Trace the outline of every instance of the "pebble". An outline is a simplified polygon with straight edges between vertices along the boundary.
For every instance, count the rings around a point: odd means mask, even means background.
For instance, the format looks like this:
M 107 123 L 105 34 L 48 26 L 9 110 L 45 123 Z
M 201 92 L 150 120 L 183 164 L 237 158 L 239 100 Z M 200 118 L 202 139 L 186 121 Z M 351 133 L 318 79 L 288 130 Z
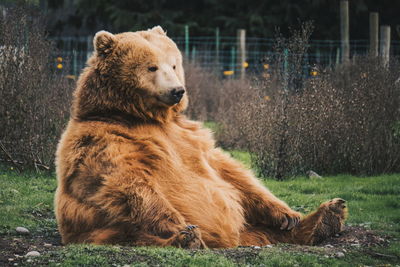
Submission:
M 340 235 L 339 234 L 335 234 L 335 237 L 339 237 Z
M 333 248 L 333 245 L 329 244 L 325 245 L 326 248 Z
M 23 234 L 29 234 L 30 233 L 28 229 L 24 227 L 18 227 L 15 229 L 18 233 Z
M 338 258 L 341 258 L 345 256 L 346 255 L 342 252 L 337 252 L 336 255 Z
M 25 256 L 28 257 L 33 257 L 40 256 L 40 253 L 37 251 L 32 251 L 28 252 Z
M 44 245 L 42 246 L 47 247 L 52 247 L 52 244 L 48 243 L 44 243 Z

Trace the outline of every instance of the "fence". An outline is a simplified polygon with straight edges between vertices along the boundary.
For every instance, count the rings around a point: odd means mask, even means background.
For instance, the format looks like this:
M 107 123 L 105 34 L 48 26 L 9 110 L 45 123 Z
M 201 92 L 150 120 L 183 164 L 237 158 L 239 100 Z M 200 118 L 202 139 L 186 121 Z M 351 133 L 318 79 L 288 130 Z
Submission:
M 216 34 L 216 36 L 208 37 L 178 37 L 172 38 L 177 44 L 183 53 L 186 59 L 199 65 L 205 68 L 212 69 L 226 75 L 231 75 L 239 71 L 242 67 L 238 59 L 238 42 L 237 37 L 221 37 Z M 62 69 L 67 61 L 69 65 L 69 74 L 77 76 L 85 64 L 93 49 L 92 44 L 92 36 L 85 36 L 83 37 L 68 37 L 52 38 L 58 49 L 58 60 L 56 67 Z M 308 52 L 304 59 L 304 73 L 309 74 L 313 66 L 328 67 L 333 67 L 341 62 L 341 41 L 335 40 L 313 40 L 309 43 Z M 275 40 L 270 38 L 265 38 L 247 37 L 245 40 L 245 67 L 247 73 L 258 73 L 269 67 L 268 62 L 271 57 L 274 56 L 274 47 Z M 350 40 L 350 57 L 366 55 L 370 49 L 369 40 Z M 400 41 L 391 41 L 391 56 L 400 56 Z

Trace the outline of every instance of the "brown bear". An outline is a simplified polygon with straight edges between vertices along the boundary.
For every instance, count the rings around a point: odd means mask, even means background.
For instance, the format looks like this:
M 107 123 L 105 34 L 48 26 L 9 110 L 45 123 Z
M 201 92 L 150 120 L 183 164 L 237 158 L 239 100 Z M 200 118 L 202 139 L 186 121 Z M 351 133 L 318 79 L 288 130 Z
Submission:
M 188 248 L 224 248 L 242 245 L 264 245 L 280 242 L 303 244 L 315 244 L 328 237 L 341 231 L 345 218 L 346 208 L 344 200 L 335 199 L 321 205 L 316 212 L 301 219 L 301 215 L 271 193 L 244 166 L 216 147 L 210 130 L 203 128 L 200 123 L 189 120 L 182 114 L 188 103 L 181 54 L 176 45 L 158 25 L 151 30 L 123 33 L 114 35 L 104 31 L 98 32 L 94 39 L 94 51 L 78 81 L 74 96 L 71 118 L 59 144 L 56 158 L 58 185 L 55 200 L 57 222 L 64 244 L 73 243 L 173 246 Z

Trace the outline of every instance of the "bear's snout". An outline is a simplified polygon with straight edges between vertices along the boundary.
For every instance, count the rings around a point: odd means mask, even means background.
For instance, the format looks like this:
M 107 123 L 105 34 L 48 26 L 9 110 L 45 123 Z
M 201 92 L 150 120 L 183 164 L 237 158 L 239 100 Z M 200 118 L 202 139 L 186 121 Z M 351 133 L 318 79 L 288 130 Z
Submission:
M 159 95 L 158 99 L 164 103 L 165 104 L 171 106 L 179 103 L 183 97 L 183 96 L 185 92 L 185 88 L 181 86 L 177 87 L 174 87 L 166 91 L 160 95 Z
M 173 102 L 173 104 L 179 103 L 183 96 L 185 92 L 185 89 L 182 87 L 177 87 L 179 88 L 175 88 L 170 91 L 171 98 Z

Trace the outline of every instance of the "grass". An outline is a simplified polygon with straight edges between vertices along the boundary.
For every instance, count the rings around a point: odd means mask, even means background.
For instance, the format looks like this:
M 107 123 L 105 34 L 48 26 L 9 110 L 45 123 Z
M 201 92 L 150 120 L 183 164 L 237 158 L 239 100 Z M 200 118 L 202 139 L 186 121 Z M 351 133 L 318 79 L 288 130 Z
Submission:
M 350 213 L 348 225 L 363 225 L 376 231 L 381 235 L 390 237 L 390 244 L 386 247 L 373 247 L 366 250 L 358 247 L 348 248 L 343 258 L 330 257 L 335 253 L 323 247 L 305 247 L 283 244 L 267 248 L 256 249 L 252 248 L 241 248 L 225 250 L 212 250 L 194 251 L 172 248 L 135 247 L 77 245 L 54 247 L 50 249 L 40 248 L 41 256 L 32 259 L 18 258 L 19 265 L 82 266 L 122 266 L 126 264 L 133 266 L 294 266 L 395 266 L 400 264 L 400 175 L 385 175 L 373 177 L 358 177 L 342 175 L 317 180 L 310 180 L 303 177 L 282 182 L 270 180 L 265 182 L 269 189 L 295 209 L 305 213 L 312 211 L 322 202 L 340 196 L 348 201 Z M 0 166 L 0 247 L 2 246 L 1 239 L 11 241 L 16 239 L 27 244 L 24 248 L 32 250 L 32 244 L 38 247 L 50 237 L 59 239 L 56 229 L 56 224 L 53 213 L 53 199 L 56 183 L 54 176 L 32 173 L 19 174 L 15 171 Z M 18 236 L 14 229 L 18 226 L 24 226 L 31 231 L 30 236 Z M 249 155 L 239 151 L 231 151 L 232 155 L 248 164 Z M 7 262 L 8 255 L 0 251 L 0 264 Z M 372 252 L 386 256 L 378 257 L 366 252 Z M 23 256 L 27 251 L 20 252 Z

